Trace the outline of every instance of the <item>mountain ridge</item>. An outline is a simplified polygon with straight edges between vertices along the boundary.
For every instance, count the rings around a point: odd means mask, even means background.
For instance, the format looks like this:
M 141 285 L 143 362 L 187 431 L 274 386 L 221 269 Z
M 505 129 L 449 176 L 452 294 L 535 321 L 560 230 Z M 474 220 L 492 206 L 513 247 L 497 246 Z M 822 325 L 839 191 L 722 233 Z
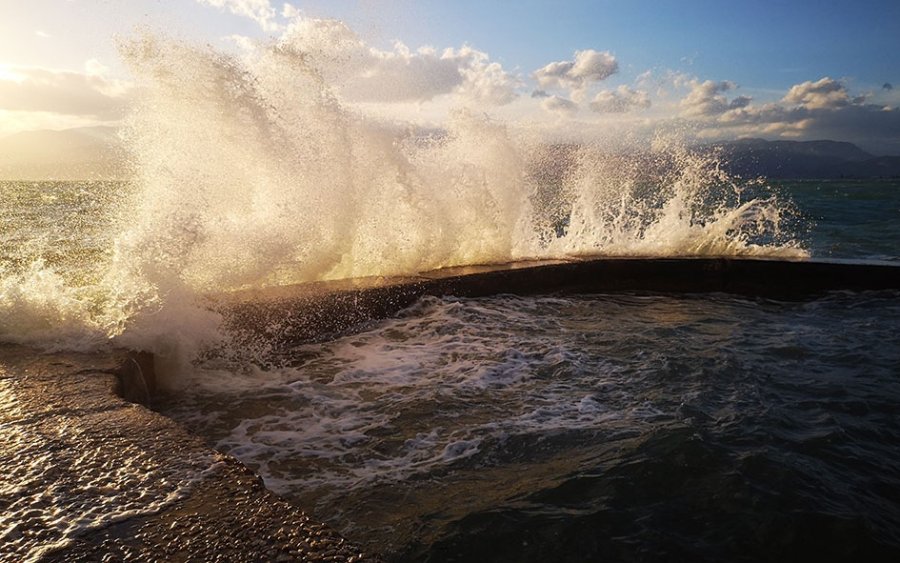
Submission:
M 850 142 L 829 140 L 799 141 L 782 140 L 772 141 L 756 138 L 747 138 L 731 141 L 721 141 L 700 146 L 698 150 L 715 152 L 722 164 L 722 168 L 730 174 L 742 177 L 764 177 L 774 179 L 847 179 L 894 178 L 900 177 L 900 156 L 874 156 Z
M 57 130 L 40 130 L 19 132 L 0 138 L 0 180 L 106 180 L 127 178 L 129 174 L 127 167 L 128 157 L 115 127 L 96 126 Z
M 797 141 L 743 138 L 730 141 L 720 141 L 695 146 L 692 150 L 713 155 L 719 160 L 723 169 L 731 175 L 742 177 L 764 177 L 774 179 L 900 178 L 900 156 L 876 156 L 849 142 L 829 140 Z M 97 180 L 126 179 L 130 177 L 129 160 L 117 128 L 100 126 L 57 130 L 28 131 L 0 137 L 0 180 Z M 569 151 L 563 150 L 556 156 L 563 158 Z

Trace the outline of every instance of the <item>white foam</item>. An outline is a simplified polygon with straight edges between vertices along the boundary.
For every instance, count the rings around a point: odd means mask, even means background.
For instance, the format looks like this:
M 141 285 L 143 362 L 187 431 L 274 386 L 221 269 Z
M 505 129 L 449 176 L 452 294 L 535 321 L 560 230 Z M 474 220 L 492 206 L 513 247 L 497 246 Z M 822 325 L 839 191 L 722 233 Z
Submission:
M 580 301 L 563 298 L 533 298 L 497 297 L 487 300 L 425 298 L 409 310 L 362 333 L 327 343 L 300 347 L 297 356 L 307 358 L 301 366 L 247 375 L 257 388 L 229 381 L 216 388 L 213 377 L 202 376 L 204 383 L 196 402 L 187 400 L 167 413 L 217 441 L 217 446 L 258 470 L 271 488 L 285 495 L 300 496 L 315 491 L 317 501 L 327 502 L 327 491 L 369 490 L 377 483 L 394 483 L 459 464 L 478 464 L 481 455 L 495 455 L 497 445 L 515 437 L 534 439 L 560 432 L 591 432 L 630 427 L 668 415 L 648 403 L 638 403 L 626 392 L 626 368 L 597 354 L 586 351 L 577 328 L 569 329 L 554 310 L 578 310 Z M 197 404 L 223 405 L 204 415 Z
M 102 320 L 97 318 L 93 310 L 103 298 L 94 287 L 72 287 L 60 274 L 40 260 L 36 260 L 22 273 L 5 273 L 0 271 L 0 327 L 0 340 L 23 344 L 40 345 L 48 349 L 65 349 L 86 350 L 95 348 L 105 343 L 107 336 Z

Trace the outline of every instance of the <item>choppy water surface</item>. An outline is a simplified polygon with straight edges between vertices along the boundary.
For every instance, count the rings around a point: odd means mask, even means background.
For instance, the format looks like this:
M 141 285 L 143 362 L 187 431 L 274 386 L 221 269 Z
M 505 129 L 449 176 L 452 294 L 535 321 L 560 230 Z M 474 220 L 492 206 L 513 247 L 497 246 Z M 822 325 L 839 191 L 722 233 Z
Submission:
M 900 300 L 896 294 L 837 294 L 801 304 L 743 300 L 722 296 L 618 296 L 426 301 L 395 318 L 334 342 L 292 350 L 289 367 L 260 369 L 252 362 L 238 365 L 208 357 L 191 372 L 171 372 L 182 389 L 163 410 L 261 472 L 269 485 L 349 535 L 398 560 L 428 560 L 741 559 L 795 559 L 810 555 L 894 555 L 900 548 L 897 438 Z M 113 343 L 154 350 L 163 361 L 218 332 L 214 317 L 194 304 L 190 268 L 211 256 L 195 249 L 208 241 L 207 227 L 190 212 L 156 224 L 168 242 L 133 238 L 135 211 L 127 205 L 141 188 L 133 183 L 0 183 L 0 339 L 50 348 L 93 349 Z M 798 243 L 811 257 L 895 260 L 900 256 L 898 182 L 809 182 L 772 186 L 782 200 L 792 202 Z M 692 220 L 664 201 L 661 214 L 598 214 L 589 222 L 605 228 L 593 233 L 568 220 L 555 224 L 561 236 L 605 244 L 627 231 L 665 254 L 668 234 L 694 233 Z M 699 247 L 682 247 L 676 252 L 782 252 L 772 231 L 751 239 L 705 222 Z M 734 202 L 733 217 L 753 223 L 755 215 Z M 750 186 L 745 201 L 765 198 Z
M 779 183 L 779 187 L 791 196 L 804 222 L 811 256 L 815 258 L 867 259 L 895 261 L 900 259 L 900 180 L 814 180 L 786 182 Z
M 458 561 L 579 561 L 587 559 L 767 560 L 819 555 L 881 555 L 900 552 L 900 417 L 900 295 L 895 293 L 833 294 L 810 302 L 777 302 L 712 295 L 679 297 L 638 295 L 426 300 L 394 318 L 328 344 L 296 348 L 293 367 L 238 375 L 207 364 L 194 387 L 164 411 L 261 472 L 268 485 L 354 538 L 401 560 Z

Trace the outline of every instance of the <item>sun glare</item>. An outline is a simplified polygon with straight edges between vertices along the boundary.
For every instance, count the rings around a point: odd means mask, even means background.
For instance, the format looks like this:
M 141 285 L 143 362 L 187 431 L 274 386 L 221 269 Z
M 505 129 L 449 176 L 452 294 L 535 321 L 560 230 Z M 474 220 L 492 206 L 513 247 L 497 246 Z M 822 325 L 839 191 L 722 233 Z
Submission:
M 7 81 L 21 82 L 24 80 L 24 76 L 15 72 L 13 68 L 7 65 L 0 63 L 0 80 Z

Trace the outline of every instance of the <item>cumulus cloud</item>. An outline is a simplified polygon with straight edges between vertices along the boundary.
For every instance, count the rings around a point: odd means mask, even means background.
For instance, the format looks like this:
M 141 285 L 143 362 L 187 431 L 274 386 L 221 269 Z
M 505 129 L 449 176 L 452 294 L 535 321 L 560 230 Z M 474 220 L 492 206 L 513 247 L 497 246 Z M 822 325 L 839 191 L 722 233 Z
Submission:
M 690 117 L 710 117 L 720 115 L 728 111 L 748 106 L 751 100 L 748 96 L 739 96 L 730 101 L 726 98 L 725 93 L 736 88 L 735 84 L 730 81 L 717 81 L 708 80 L 701 82 L 697 80 L 692 80 L 688 83 L 691 89 L 687 96 L 680 103 L 684 115 Z
M 103 73 L 107 69 L 94 59 L 86 63 L 86 72 L 58 71 L 39 68 L 15 68 L 11 74 L 15 79 L 0 80 L 0 110 L 20 112 L 46 112 L 65 115 L 87 117 L 103 121 L 114 120 L 122 117 L 127 104 L 130 85 L 122 81 L 106 78 Z
M 830 139 L 851 141 L 875 152 L 900 152 L 900 110 L 893 107 L 868 102 L 866 96 L 853 96 L 844 83 L 826 77 L 816 81 L 808 81 L 792 86 L 781 100 L 757 106 L 742 97 L 736 98 L 729 103 L 729 109 L 715 115 L 714 119 L 705 121 L 706 135 L 739 135 L 770 136 L 800 139 Z
M 884 107 L 872 104 L 852 104 L 836 110 L 812 110 L 803 118 L 786 124 L 805 138 L 821 138 L 853 141 L 874 152 L 889 152 L 900 155 L 900 111 L 896 108 Z
M 767 104 L 760 107 L 751 107 L 726 114 L 718 124 L 722 129 L 800 139 L 830 139 L 851 141 L 876 152 L 900 152 L 900 109 L 871 104 L 850 104 L 834 108 L 786 107 L 782 104 Z
M 788 93 L 784 98 L 785 103 L 795 104 L 811 109 L 818 109 L 837 108 L 864 101 L 864 97 L 852 100 L 844 83 L 825 77 L 815 82 L 808 81 L 792 86 Z
M 460 71 L 464 79 L 462 83 L 457 89 L 457 94 L 469 99 L 495 105 L 504 105 L 510 103 L 517 97 L 516 88 L 518 81 L 505 71 L 499 63 L 490 61 L 487 54 L 466 46 L 455 52 L 451 50 L 444 53 L 454 56 L 461 62 Z
M 413 50 L 397 41 L 390 50 L 379 49 L 369 46 L 351 29 L 339 20 L 306 18 L 302 12 L 290 4 L 284 3 L 281 12 L 275 10 L 269 0 L 196 0 L 202 4 L 215 7 L 255 20 L 264 30 L 281 32 L 276 48 L 280 56 L 294 57 L 299 65 L 310 68 L 325 77 L 347 101 L 384 103 L 399 102 L 425 102 L 442 95 L 454 94 L 461 98 L 491 105 L 506 105 L 516 98 L 520 81 L 486 54 L 469 46 L 439 50 L 429 47 Z M 255 52 L 259 46 L 247 37 L 231 36 L 231 40 L 247 53 Z
M 808 81 L 792 86 L 780 101 L 756 107 L 751 105 L 751 99 L 744 97 L 735 98 L 729 105 L 728 111 L 721 116 L 721 121 L 726 123 L 741 122 L 749 122 L 775 124 L 804 124 L 828 114 L 833 114 L 848 108 L 867 108 L 881 112 L 886 107 L 866 103 L 866 96 L 851 96 L 845 84 L 827 77 L 815 81 Z
M 593 83 L 602 81 L 618 71 L 618 63 L 614 56 L 607 51 L 597 51 L 590 49 L 575 52 L 574 60 L 553 62 L 537 70 L 533 74 L 541 88 L 560 88 L 569 89 L 573 94 L 582 93 L 587 86 Z
M 268 0 L 197 0 L 199 3 L 227 10 L 234 14 L 250 18 L 257 22 L 265 31 L 275 31 L 279 30 L 281 26 L 275 21 L 276 12 Z
M 731 100 L 731 101 L 728 105 L 728 109 L 731 110 L 743 108 L 749 106 L 752 101 L 752 98 L 745 96 L 737 96 Z
M 592 111 L 599 113 L 623 113 L 638 109 L 645 109 L 651 107 L 651 102 L 647 92 L 640 90 L 634 90 L 627 86 L 623 85 L 618 87 L 615 91 L 604 90 L 599 92 L 589 104 Z
M 423 47 L 414 51 L 397 41 L 390 50 L 377 49 L 368 45 L 344 23 L 337 20 L 310 19 L 297 16 L 280 39 L 277 49 L 281 55 L 294 56 L 300 64 L 310 65 L 340 88 L 342 94 L 351 101 L 372 102 L 421 102 L 430 100 L 438 96 L 452 93 L 466 99 L 493 105 L 507 104 L 516 98 L 517 79 L 505 71 L 499 63 L 492 62 L 487 54 L 467 46 L 457 49 L 450 48 L 439 51 L 430 47 Z
M 573 114 L 577 111 L 578 107 L 576 103 L 568 99 L 559 96 L 553 95 L 542 99 L 541 106 L 546 111 L 560 115 L 569 115 Z

